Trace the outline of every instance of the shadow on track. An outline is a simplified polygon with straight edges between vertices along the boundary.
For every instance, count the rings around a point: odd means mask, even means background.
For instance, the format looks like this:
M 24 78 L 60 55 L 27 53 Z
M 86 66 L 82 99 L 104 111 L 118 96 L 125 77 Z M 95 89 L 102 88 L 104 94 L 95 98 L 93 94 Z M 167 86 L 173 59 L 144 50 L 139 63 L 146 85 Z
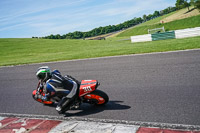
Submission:
M 92 114 L 95 114 L 101 112 L 105 110 L 122 110 L 129 109 L 132 107 L 125 105 L 120 104 L 124 102 L 122 101 L 109 101 L 106 105 L 100 106 L 91 105 L 87 104 L 82 104 L 79 109 L 75 110 L 70 110 L 66 112 L 65 117 L 78 116 L 84 116 Z

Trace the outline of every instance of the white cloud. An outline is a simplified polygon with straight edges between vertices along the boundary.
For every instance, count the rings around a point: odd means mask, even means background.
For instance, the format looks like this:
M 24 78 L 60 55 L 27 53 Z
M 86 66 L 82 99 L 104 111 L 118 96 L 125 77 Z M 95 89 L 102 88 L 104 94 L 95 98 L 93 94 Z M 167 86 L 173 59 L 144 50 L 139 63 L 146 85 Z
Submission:
M 71 6 L 73 5 L 77 5 L 77 4 L 85 1 L 87 0 L 83 0 L 69 1 L 59 2 L 56 0 L 52 0 L 49 4 L 49 1 L 47 0 L 47 4 L 42 3 L 35 1 L 34 1 L 32 5 L 31 5 L 27 3 L 26 2 L 30 2 L 26 0 L 21 0 L 21 2 L 25 2 L 27 4 L 25 5 L 28 5 L 24 7 L 19 10 L 15 8 L 14 9 L 13 3 L 6 3 L 12 5 L 13 5 L 13 6 L 11 6 L 9 10 L 11 10 L 10 12 L 12 13 L 5 14 L 1 14 L 0 18 L 0 22 L 2 21 L 6 21 L 11 20 L 24 16 L 30 16 L 35 13 L 38 13 L 44 11 L 50 10 L 55 8 L 66 7 L 66 8 Z M 3 9 L 0 10 L 2 12 Z
M 27 25 L 31 24 L 33 22 L 25 22 L 27 23 L 23 23 L 12 25 L 11 25 L 4 27 L 0 27 L 0 31 L 7 31 L 11 30 L 11 31 L 15 29 L 19 29 L 19 28 L 24 26 Z
M 11 32 L 15 29 L 22 29 L 26 30 L 35 35 L 38 34 L 38 36 L 44 36 L 52 34 L 64 34 L 78 30 L 81 31 L 86 31 L 102 26 L 117 24 L 131 19 L 135 17 L 142 17 L 143 14 L 148 14 L 152 13 L 156 10 L 160 10 L 166 8 L 171 5 L 176 3 L 165 0 L 112 0 L 108 1 L 80 0 L 73 0 L 75 1 L 67 0 L 59 0 L 61 1 L 53 0 L 49 1 L 49 0 L 38 1 L 32 0 L 13 0 L 9 5 L 9 2 L 1 2 L 7 6 L 6 8 L 0 8 L 0 31 Z M 20 6 L 20 2 L 24 4 Z
M 72 31 L 76 30 L 76 29 L 86 25 L 86 23 L 81 22 L 83 23 L 76 22 L 78 23 L 71 23 L 60 25 L 56 25 L 52 23 L 43 23 L 33 24 L 29 25 L 31 26 L 37 31 L 38 31 L 37 37 L 38 36 L 47 36 L 51 34 L 61 34 L 59 35 L 67 34 L 66 30 L 67 31 Z

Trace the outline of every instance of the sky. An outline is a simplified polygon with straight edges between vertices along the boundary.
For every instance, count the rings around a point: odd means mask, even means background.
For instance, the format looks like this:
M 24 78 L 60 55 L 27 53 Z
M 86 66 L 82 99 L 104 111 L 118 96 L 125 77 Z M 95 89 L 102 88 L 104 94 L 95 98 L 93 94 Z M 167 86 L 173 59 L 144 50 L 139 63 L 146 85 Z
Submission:
M 79 31 L 85 32 L 101 26 L 116 25 L 132 19 L 135 17 L 141 17 L 145 14 L 153 14 L 155 10 L 159 11 L 164 9 L 170 6 L 175 6 L 176 0 L 0 0 L 0 38 L 21 38 L 42 37 L 54 34 L 54 35 L 58 34 L 62 35 L 70 32 Z

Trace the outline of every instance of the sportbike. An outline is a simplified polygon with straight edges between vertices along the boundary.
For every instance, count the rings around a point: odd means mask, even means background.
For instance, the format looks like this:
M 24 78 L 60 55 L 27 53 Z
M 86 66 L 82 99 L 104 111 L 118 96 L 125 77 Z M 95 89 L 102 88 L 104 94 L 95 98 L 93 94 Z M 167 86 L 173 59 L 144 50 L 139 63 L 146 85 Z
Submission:
M 95 105 L 102 105 L 106 104 L 109 100 L 109 99 L 108 95 L 104 92 L 100 90 L 97 89 L 97 87 L 101 84 L 96 80 L 82 80 L 79 88 L 78 89 L 77 97 L 73 102 L 70 107 L 70 109 L 77 108 L 82 104 L 80 103 L 87 103 Z M 42 89 L 39 90 L 37 89 L 32 92 L 32 94 L 33 98 L 37 101 L 44 104 L 50 105 L 58 103 L 62 98 L 64 96 L 60 95 L 57 95 L 53 97 L 47 101 L 43 101 L 42 98 L 42 96 L 45 96 L 44 90 Z M 38 97 L 36 100 L 35 96 L 36 94 L 40 94 L 41 97 Z M 39 88 L 39 83 L 37 88 Z

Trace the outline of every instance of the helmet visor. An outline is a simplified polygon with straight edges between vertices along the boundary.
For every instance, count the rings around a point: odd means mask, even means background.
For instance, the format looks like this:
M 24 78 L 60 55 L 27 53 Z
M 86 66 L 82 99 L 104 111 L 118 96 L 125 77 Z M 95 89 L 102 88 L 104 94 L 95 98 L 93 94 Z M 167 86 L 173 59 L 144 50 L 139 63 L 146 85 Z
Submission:
M 43 80 L 45 78 L 46 74 L 45 73 L 41 73 L 37 75 L 37 77 L 39 80 Z

